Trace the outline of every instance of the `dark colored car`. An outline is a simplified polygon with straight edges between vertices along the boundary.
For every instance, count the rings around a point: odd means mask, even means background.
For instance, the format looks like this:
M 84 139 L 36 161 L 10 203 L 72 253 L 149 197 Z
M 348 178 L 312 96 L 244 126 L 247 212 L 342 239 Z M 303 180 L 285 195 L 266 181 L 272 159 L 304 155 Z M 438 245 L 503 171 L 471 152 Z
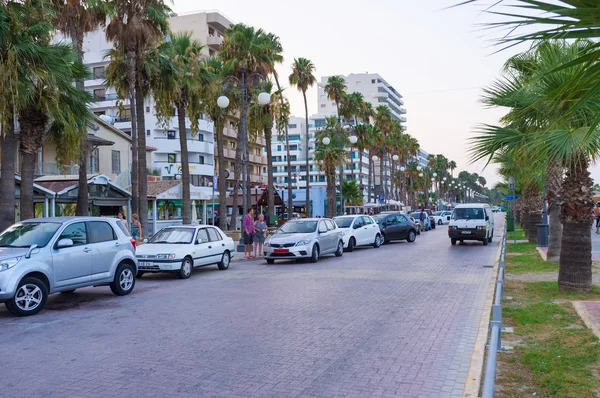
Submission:
M 424 211 L 428 214 L 430 221 L 431 229 L 435 229 L 437 223 L 436 223 L 433 211 L 429 209 L 425 209 Z
M 414 242 L 417 234 L 417 230 L 411 220 L 406 215 L 399 213 L 384 213 L 373 216 L 373 218 L 379 225 L 382 243 L 386 243 L 392 240 L 406 240 L 409 242 Z

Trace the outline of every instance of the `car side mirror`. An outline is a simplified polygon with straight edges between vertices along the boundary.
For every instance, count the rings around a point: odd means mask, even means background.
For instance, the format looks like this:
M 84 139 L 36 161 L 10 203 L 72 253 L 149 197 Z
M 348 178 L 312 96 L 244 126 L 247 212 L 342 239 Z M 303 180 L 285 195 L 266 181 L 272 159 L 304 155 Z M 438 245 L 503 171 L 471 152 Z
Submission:
M 485 221 L 489 221 L 489 216 L 486 216 L 485 219 Z
M 148 239 L 146 237 L 144 240 L 143 238 L 143 243 L 148 243 Z
M 205 239 L 197 239 L 196 242 L 196 244 L 201 244 L 206 243 L 209 241 Z
M 70 239 L 69 238 L 66 238 L 59 240 L 57 244 L 57 249 L 67 248 L 70 247 L 74 246 L 74 242 Z
M 353 227 L 354 229 L 358 229 L 362 227 L 363 226 L 359 224 L 355 224 Z
M 447 220 L 450 220 L 450 216 L 447 216 Z

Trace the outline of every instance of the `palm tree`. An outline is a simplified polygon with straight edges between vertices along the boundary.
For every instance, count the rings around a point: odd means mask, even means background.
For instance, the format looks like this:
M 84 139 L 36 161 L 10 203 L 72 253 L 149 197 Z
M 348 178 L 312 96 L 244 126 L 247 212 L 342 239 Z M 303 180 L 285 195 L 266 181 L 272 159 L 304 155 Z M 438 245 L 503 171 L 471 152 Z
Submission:
M 336 106 L 337 117 L 339 118 L 341 114 L 340 111 L 340 104 L 343 98 L 346 94 L 346 84 L 345 79 L 341 76 L 330 76 L 328 79 L 324 89 L 329 99 L 335 102 Z
M 170 35 L 169 39 L 158 47 L 159 70 L 152 85 L 157 115 L 161 124 L 168 127 L 176 109 L 177 115 L 181 153 L 182 175 L 183 224 L 192 224 L 191 209 L 189 159 L 187 145 L 186 115 L 190 119 L 192 137 L 198 132 L 201 109 L 201 99 L 207 97 L 204 93 L 215 80 L 212 74 L 201 60 L 203 46 L 200 42 L 191 38 L 191 33 L 185 32 Z
M 387 154 L 386 145 L 385 145 L 387 137 L 390 133 L 392 126 L 392 117 L 390 109 L 386 105 L 381 105 L 376 108 L 375 124 L 380 132 L 377 142 L 380 165 L 380 192 L 386 197 L 388 197 L 387 186 L 384 180 L 385 173 L 384 164 Z
M 457 167 L 457 165 L 455 161 L 450 161 L 448 164 L 448 168 L 450 169 L 451 173 L 451 177 L 454 178 L 453 173 L 454 171 Z
M 308 215 L 311 216 L 310 188 L 309 186 L 310 174 L 309 159 L 310 155 L 309 146 L 309 120 L 306 93 L 307 89 L 316 83 L 316 79 L 314 75 L 315 66 L 311 61 L 305 58 L 299 58 L 294 60 L 292 67 L 292 72 L 289 77 L 290 86 L 296 86 L 302 92 L 304 101 L 305 109 L 306 142 L 306 210 Z
M 344 196 L 344 200 L 352 206 L 357 206 L 362 204 L 363 199 L 362 195 L 362 191 L 359 185 L 356 180 L 348 180 L 344 181 L 343 185 Z
M 109 22 L 106 29 L 106 37 L 108 41 L 113 41 L 117 49 L 125 55 L 127 64 L 130 110 L 132 118 L 131 125 L 132 149 L 132 211 L 138 213 L 143 227 L 147 225 L 148 218 L 146 150 L 145 122 L 143 108 L 143 98 L 140 93 L 136 93 L 136 87 L 140 88 L 137 73 L 141 55 L 148 46 L 154 46 L 169 32 L 168 15 L 171 10 L 163 0 L 108 0 L 107 5 L 109 12 Z
M 56 11 L 54 24 L 61 30 L 65 36 L 70 37 L 75 45 L 79 59 L 79 62 L 83 62 L 83 41 L 85 34 L 94 30 L 98 27 L 106 24 L 106 3 L 95 0 L 53 0 L 53 7 Z M 77 196 L 76 215 L 80 216 L 89 215 L 89 211 L 87 181 L 87 159 L 89 152 L 87 140 L 83 139 L 81 142 L 81 155 L 79 159 L 79 176 Z M 76 83 L 78 89 L 85 90 L 84 80 L 80 79 Z M 87 130 L 81 132 L 82 137 L 87 137 Z
M 355 145 L 357 147 L 359 155 L 359 185 L 362 193 L 363 189 L 364 191 L 362 168 L 362 155 L 367 147 L 369 146 L 369 126 L 364 124 L 360 124 L 355 127 L 354 133 L 358 139 Z M 371 182 L 370 179 L 370 171 L 369 169 L 368 186 L 370 187 Z M 370 200 L 370 191 L 369 193 L 369 202 Z

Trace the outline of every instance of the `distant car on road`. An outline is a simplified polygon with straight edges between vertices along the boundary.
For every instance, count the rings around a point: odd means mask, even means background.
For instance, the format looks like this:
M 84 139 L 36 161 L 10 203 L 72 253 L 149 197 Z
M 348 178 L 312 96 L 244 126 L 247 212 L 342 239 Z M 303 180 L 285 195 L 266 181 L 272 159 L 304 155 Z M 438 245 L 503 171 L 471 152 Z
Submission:
M 27 220 L 13 225 L 0 234 L 0 302 L 4 302 L 10 312 L 18 316 L 34 315 L 44 308 L 49 294 L 60 292 L 66 294 L 73 293 L 76 289 L 91 286 L 109 286 L 113 293 L 120 296 L 128 295 L 134 288 L 137 269 L 137 261 L 135 257 L 135 240 L 131 238 L 124 224 L 117 219 L 94 217 L 58 217 Z
M 462 243 L 465 240 L 478 240 L 482 242 L 484 246 L 488 245 L 492 241 L 494 232 L 494 216 L 489 205 L 478 203 L 472 204 L 463 204 L 459 205 L 454 209 L 451 217 L 451 221 L 448 227 L 448 233 L 451 240 L 451 244 L 455 245 L 458 241 Z
M 336 217 L 333 220 L 342 231 L 342 235 L 344 243 L 344 248 L 351 252 L 353 251 L 356 246 L 372 245 L 375 247 L 379 247 L 378 243 L 381 239 L 381 235 L 379 225 L 374 221 L 372 217 L 363 215 L 348 215 Z
M 220 270 L 227 270 L 231 260 L 235 255 L 235 245 L 232 239 L 224 234 L 220 228 L 207 225 L 199 225 L 197 226 L 173 226 L 162 229 L 144 244 L 139 246 L 136 253 L 139 264 L 137 277 L 141 277 L 145 272 L 175 272 L 180 279 L 188 279 L 191 275 L 193 268 L 216 264 Z
M 303 218 L 288 221 L 277 230 L 275 234 L 268 238 L 263 247 L 263 254 L 268 264 L 273 264 L 276 259 L 298 259 L 309 258 L 311 262 L 316 263 L 319 259 L 320 255 L 327 254 L 334 254 L 338 257 L 342 256 L 344 251 L 344 244 L 342 236 L 342 231 L 333 220 L 324 218 Z
M 406 240 L 411 243 L 415 241 L 417 233 L 417 230 L 410 218 L 402 213 L 385 213 L 374 216 L 373 219 L 379 224 L 379 228 L 381 231 L 381 240 L 380 244 L 386 243 L 392 240 Z
M 429 218 L 426 212 L 426 216 L 424 222 L 424 231 L 428 231 L 432 229 L 430 216 Z M 412 217 L 419 222 L 420 222 L 420 211 L 418 212 L 414 212 L 410 214 L 410 217 Z
M 437 211 L 433 213 L 437 225 L 439 225 L 448 224 L 450 220 L 451 212 L 449 211 Z

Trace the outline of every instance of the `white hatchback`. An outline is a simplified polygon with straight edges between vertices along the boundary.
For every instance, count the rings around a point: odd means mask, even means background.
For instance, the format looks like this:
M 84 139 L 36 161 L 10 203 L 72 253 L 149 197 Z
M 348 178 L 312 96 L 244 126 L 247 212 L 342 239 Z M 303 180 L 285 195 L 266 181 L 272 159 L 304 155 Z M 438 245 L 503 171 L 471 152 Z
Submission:
M 232 239 L 225 235 L 219 228 L 205 225 L 197 226 L 174 226 L 165 228 L 156 233 L 150 240 L 137 248 L 136 255 L 138 262 L 138 278 L 146 272 L 176 272 L 180 279 L 186 279 L 190 277 L 193 268 L 203 266 L 217 264 L 220 270 L 228 269 L 231 259 L 235 254 L 235 245 Z
M 342 235 L 345 249 L 352 252 L 356 246 L 372 245 L 376 248 L 380 246 L 380 242 L 381 232 L 378 223 L 373 220 L 370 216 L 360 215 L 349 215 L 336 217 L 333 219 L 339 228 L 342 229 Z

